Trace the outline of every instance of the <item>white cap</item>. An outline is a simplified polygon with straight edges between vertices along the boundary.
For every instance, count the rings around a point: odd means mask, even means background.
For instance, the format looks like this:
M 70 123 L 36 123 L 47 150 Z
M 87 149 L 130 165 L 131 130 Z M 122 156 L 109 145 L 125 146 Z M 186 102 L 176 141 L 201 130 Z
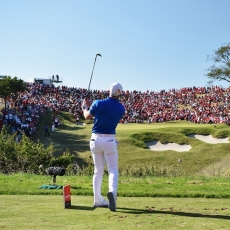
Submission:
M 110 88 L 110 92 L 109 96 L 119 96 L 122 92 L 123 88 L 122 90 L 122 87 L 120 83 L 113 83 Z

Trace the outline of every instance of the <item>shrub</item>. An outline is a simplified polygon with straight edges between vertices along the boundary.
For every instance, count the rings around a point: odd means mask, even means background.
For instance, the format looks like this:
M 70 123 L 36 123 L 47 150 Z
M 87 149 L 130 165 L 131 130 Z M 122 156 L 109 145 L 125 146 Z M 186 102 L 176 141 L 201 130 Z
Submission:
M 52 166 L 58 166 L 66 168 L 71 164 L 73 163 L 73 159 L 76 157 L 72 154 L 70 154 L 70 153 L 67 149 L 66 152 L 63 153 L 63 155 L 55 158 L 55 157 L 52 158 L 51 163 Z
M 25 135 L 22 135 L 22 138 L 19 143 L 15 141 L 16 134 L 9 134 L 9 133 L 6 127 L 3 127 L 0 133 L 0 172 L 8 174 L 18 172 L 28 172 L 38 174 L 38 173 L 43 174 L 45 171 L 45 169 L 51 166 L 58 166 L 63 167 L 69 170 L 73 175 L 73 173 L 88 175 L 92 175 L 92 167 L 86 167 L 76 171 L 73 167 L 73 161 L 75 157 L 72 153 L 71 155 L 68 149 L 65 151 L 62 156 L 56 157 L 55 158 L 53 154 L 55 150 L 52 144 L 47 147 L 43 147 L 45 146 L 37 140 L 37 143 L 33 141 Z

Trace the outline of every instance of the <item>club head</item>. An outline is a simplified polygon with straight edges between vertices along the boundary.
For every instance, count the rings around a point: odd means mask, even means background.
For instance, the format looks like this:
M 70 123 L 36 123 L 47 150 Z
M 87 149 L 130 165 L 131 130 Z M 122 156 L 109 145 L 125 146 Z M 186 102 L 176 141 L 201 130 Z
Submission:
M 102 55 L 100 54 L 95 55 L 98 56 L 102 57 Z

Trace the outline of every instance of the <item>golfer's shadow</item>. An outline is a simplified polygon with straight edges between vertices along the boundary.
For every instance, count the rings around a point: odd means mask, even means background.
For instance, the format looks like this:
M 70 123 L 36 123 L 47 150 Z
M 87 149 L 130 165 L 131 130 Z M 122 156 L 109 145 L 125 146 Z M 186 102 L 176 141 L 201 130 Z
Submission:
M 183 212 L 171 211 L 167 211 L 151 209 L 140 209 L 122 208 L 117 208 L 117 210 L 116 212 L 128 213 L 133 214 L 164 214 L 169 215 L 182 216 L 187 217 L 206 218 L 221 219 L 230 220 L 230 216 L 226 215 L 203 214 L 199 213 Z
M 117 207 L 116 213 L 121 212 L 119 213 L 136 214 L 134 215 L 141 214 L 162 214 L 171 215 L 188 217 L 205 218 L 221 219 L 230 220 L 230 216 L 224 215 L 205 214 L 188 212 L 184 212 L 168 211 L 159 210 L 151 209 L 141 209 L 123 208 L 125 207 L 121 208 Z M 97 208 L 86 206 L 78 206 L 70 205 L 72 206 L 67 209 L 74 209 L 79 210 L 92 211 L 96 209 Z

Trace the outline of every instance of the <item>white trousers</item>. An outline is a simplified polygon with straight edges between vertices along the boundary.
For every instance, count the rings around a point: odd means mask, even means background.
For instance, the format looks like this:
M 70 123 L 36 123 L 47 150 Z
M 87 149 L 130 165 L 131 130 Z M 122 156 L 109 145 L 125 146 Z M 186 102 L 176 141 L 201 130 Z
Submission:
M 118 159 L 117 142 L 115 136 L 116 135 L 96 134 L 92 134 L 90 142 L 90 151 L 91 149 L 94 165 L 93 185 L 94 199 L 94 204 L 96 203 L 100 204 L 103 200 L 104 199 L 102 195 L 101 196 L 102 178 L 103 180 L 104 167 L 105 163 L 106 163 L 109 175 L 108 187 L 109 191 L 109 192 L 113 192 L 114 195 L 117 196 L 118 182 Z

